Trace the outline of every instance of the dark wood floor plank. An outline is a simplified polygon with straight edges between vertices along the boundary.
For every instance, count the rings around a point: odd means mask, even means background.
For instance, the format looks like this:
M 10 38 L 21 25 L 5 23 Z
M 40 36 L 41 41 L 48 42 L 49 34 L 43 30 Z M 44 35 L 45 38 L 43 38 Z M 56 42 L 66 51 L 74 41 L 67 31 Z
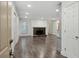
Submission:
M 14 54 L 16 58 L 56 58 L 56 57 L 60 58 L 64 58 L 65 57 L 61 55 L 56 53 L 57 47 L 57 37 L 53 35 L 50 35 L 46 36 L 33 36 L 35 37 L 30 36 L 24 37 L 20 37 L 19 41 L 16 45 L 15 48 L 15 50 Z

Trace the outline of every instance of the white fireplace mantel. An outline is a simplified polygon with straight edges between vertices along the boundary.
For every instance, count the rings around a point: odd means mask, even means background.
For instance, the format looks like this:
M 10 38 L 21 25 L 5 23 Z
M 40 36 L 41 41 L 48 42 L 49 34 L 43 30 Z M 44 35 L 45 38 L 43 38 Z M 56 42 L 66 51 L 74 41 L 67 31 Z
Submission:
M 46 35 L 48 35 L 48 31 L 47 22 L 46 20 L 31 20 L 32 30 L 32 37 L 33 35 L 33 28 L 36 27 L 45 27 L 46 29 Z

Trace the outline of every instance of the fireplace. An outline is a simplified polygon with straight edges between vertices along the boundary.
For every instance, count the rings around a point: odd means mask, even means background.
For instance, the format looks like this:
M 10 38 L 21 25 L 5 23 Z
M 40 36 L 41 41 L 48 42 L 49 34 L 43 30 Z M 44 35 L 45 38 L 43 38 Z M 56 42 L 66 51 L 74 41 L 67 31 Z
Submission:
M 46 31 L 45 27 L 34 27 L 33 29 L 33 33 L 34 37 L 36 35 L 46 35 L 45 31 L 46 33 Z

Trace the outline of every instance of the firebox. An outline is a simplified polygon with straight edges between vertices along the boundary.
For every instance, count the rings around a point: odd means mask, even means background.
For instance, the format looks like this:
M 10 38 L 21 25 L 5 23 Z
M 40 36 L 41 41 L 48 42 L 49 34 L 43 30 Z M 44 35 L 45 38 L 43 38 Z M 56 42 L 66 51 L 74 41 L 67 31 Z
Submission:
M 33 35 L 45 35 L 46 33 L 45 34 L 46 30 L 45 27 L 34 27 L 33 30 Z

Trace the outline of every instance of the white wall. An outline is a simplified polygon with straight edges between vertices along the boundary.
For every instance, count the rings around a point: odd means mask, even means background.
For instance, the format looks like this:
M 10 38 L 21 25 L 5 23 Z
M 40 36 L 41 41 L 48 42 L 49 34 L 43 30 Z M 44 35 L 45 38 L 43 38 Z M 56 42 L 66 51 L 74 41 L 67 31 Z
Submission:
M 59 24 L 60 22 L 59 21 L 61 20 L 50 20 L 49 25 L 49 34 L 53 34 L 59 37 L 57 40 L 57 51 L 61 52 L 61 37 L 60 39 L 61 33 L 61 25 Z
M 51 19 L 50 21 L 49 19 L 49 34 L 54 34 L 58 36 L 59 37 L 61 37 L 61 23 L 60 25 L 61 21 L 61 10 L 62 8 L 60 3 L 57 7 L 59 9 L 59 13 L 58 11 L 56 17 Z
M 48 31 L 47 20 L 31 20 L 27 19 L 29 20 L 25 19 L 21 19 L 23 20 L 20 20 L 20 36 L 33 36 L 33 27 L 46 27 L 46 35 L 48 35 Z M 27 27 L 25 28 L 27 28 L 26 33 L 22 33 L 21 30 L 21 24 L 24 22 L 26 22 Z
M 53 30 L 53 34 L 57 35 L 57 25 L 56 21 L 53 21 L 53 27 L 52 25 Z
M 11 37 L 13 41 L 12 48 L 12 52 L 14 52 L 14 48 L 19 39 L 19 19 L 17 14 L 13 5 L 11 6 L 12 10 L 11 9 L 12 14 L 11 17 L 12 15 L 11 20 L 12 34 L 12 37 Z
M 58 35 L 58 31 L 57 33 L 58 29 L 58 25 L 57 20 L 50 20 L 50 21 L 49 25 L 50 23 L 49 28 L 49 34 L 51 34 Z

